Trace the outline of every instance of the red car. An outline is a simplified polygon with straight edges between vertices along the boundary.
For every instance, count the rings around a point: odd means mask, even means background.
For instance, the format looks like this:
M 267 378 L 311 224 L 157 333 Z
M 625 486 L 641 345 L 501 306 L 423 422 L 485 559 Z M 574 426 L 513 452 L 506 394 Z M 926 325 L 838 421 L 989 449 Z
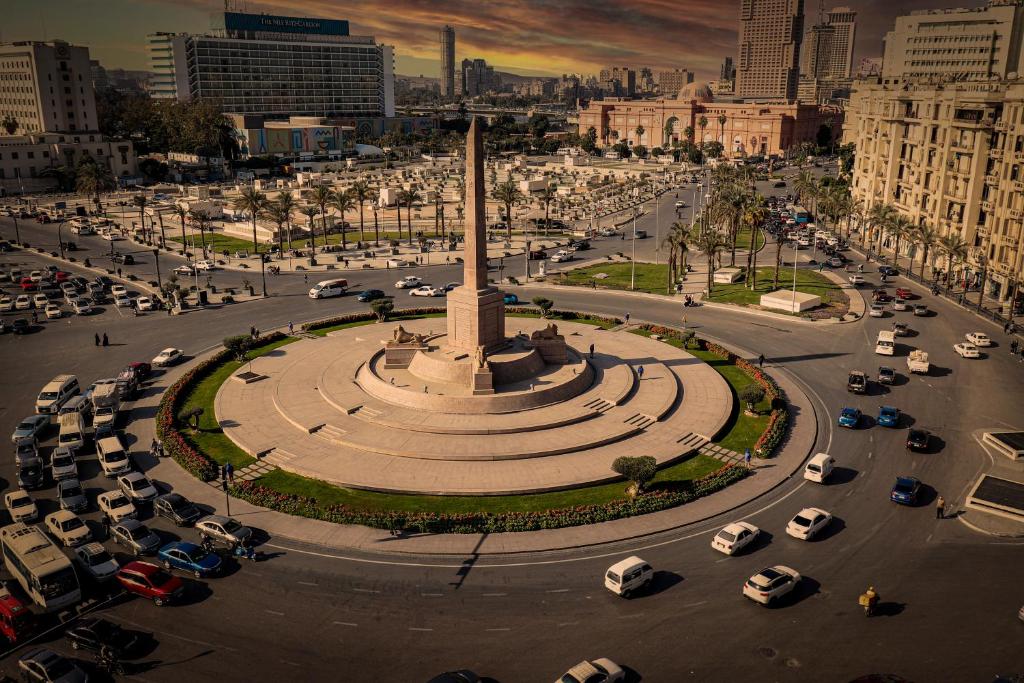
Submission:
M 5 587 L 0 587 L 0 633 L 12 643 L 17 643 L 30 633 L 33 625 L 32 614 L 17 598 L 13 597 Z
M 134 362 L 127 365 L 126 370 L 130 370 L 134 375 L 138 381 L 142 381 L 150 376 L 152 371 L 151 364 L 146 362 Z
M 69 272 L 62 271 L 55 272 L 53 277 L 55 282 L 60 283 L 66 281 L 71 276 Z
M 36 291 L 38 288 L 38 283 L 33 281 L 30 277 L 23 277 L 19 283 L 22 290 L 26 292 L 31 291 Z
M 119 570 L 116 576 L 118 581 L 127 592 L 152 600 L 156 606 L 160 606 L 181 600 L 185 592 L 185 585 L 181 579 L 172 575 L 159 566 L 146 562 L 134 561 L 129 563 Z
M 902 299 L 907 300 L 911 299 L 915 297 L 911 290 L 901 287 L 896 289 L 896 297 Z

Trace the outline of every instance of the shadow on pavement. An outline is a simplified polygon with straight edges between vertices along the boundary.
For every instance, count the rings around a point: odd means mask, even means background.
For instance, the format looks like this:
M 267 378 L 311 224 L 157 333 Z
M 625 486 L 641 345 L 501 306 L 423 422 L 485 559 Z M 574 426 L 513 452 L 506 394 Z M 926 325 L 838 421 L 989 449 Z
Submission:
M 834 468 L 831 474 L 828 478 L 827 482 L 829 486 L 847 484 L 855 480 L 859 473 L 859 471 L 852 468 L 839 466 Z

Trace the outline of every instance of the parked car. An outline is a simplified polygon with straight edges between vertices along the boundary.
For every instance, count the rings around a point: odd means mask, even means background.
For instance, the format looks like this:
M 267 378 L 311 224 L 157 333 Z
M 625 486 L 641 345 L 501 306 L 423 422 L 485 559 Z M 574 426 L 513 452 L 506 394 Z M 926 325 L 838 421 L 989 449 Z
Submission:
M 62 510 L 68 510 L 74 512 L 82 512 L 86 510 L 88 506 L 88 501 L 83 488 L 79 480 L 75 479 L 64 479 L 57 482 L 57 497 L 59 505 Z
M 33 327 L 26 318 L 16 318 L 12 323 L 11 327 L 12 331 L 15 335 L 21 335 L 28 334 L 33 328 Z
M 746 522 L 736 522 L 728 525 L 718 532 L 711 542 L 711 547 L 727 555 L 734 555 L 751 543 L 758 537 L 760 530 L 755 526 Z
M 50 303 L 45 306 L 44 311 L 45 315 L 47 319 L 59 319 L 63 316 L 63 312 L 60 306 L 54 303 Z
M 67 547 L 76 546 L 91 540 L 91 532 L 82 520 L 74 513 L 68 510 L 60 510 L 48 515 L 45 520 L 45 525 L 47 529 L 54 538 Z
M 184 356 L 183 351 L 176 348 L 170 347 L 161 351 L 152 361 L 152 366 L 157 367 L 164 367 L 176 364 L 181 361 Z
M 210 552 L 196 544 L 188 542 L 178 541 L 166 545 L 159 549 L 158 557 L 166 570 L 177 569 L 191 573 L 198 579 L 219 573 L 222 563 L 220 556 L 216 553 Z
M 147 296 L 141 296 L 135 299 L 135 307 L 140 311 L 149 311 L 154 310 L 155 306 L 153 299 Z
M 117 481 L 120 489 L 128 498 L 137 504 L 150 502 L 158 496 L 158 491 L 144 474 L 137 472 L 131 472 L 122 476 L 118 477 Z
M 195 523 L 195 528 L 201 535 L 231 546 L 246 542 L 252 537 L 252 530 L 240 524 L 237 520 L 221 515 L 209 515 L 202 518 Z
M 891 501 L 903 505 L 913 505 L 917 503 L 920 493 L 921 487 L 921 483 L 916 477 L 902 476 L 898 476 L 893 486 L 890 495 Z
M 900 412 L 898 408 L 891 406 L 881 406 L 879 410 L 878 416 L 876 421 L 879 426 L 886 427 L 898 427 L 900 420 Z
M 110 286 L 110 292 L 111 296 L 116 298 L 120 296 L 127 296 L 128 294 L 127 288 L 123 285 L 119 284 L 114 284 Z
M 42 459 L 38 457 L 32 457 L 16 462 L 16 477 L 17 485 L 23 489 L 35 489 L 40 488 L 46 483 L 45 472 Z
M 771 605 L 792 591 L 800 582 L 801 576 L 796 570 L 782 565 L 777 565 L 762 570 L 748 579 L 743 586 L 743 595 L 756 602 L 766 605 Z
M 147 562 L 133 561 L 128 564 L 118 572 L 117 579 L 123 588 L 128 592 L 153 601 L 158 607 L 175 602 L 181 599 L 185 593 L 185 585 L 181 579 L 170 574 L 161 567 Z
M 95 312 L 90 299 L 86 298 L 78 298 L 71 306 L 76 315 L 89 315 Z
M 4 495 L 4 503 L 10 517 L 13 522 L 19 522 L 28 523 L 32 522 L 38 518 L 39 511 L 37 505 L 30 495 L 26 491 L 19 489 L 15 489 L 8 492 Z
M 111 538 L 120 545 L 126 548 L 136 557 L 156 553 L 162 542 L 158 535 L 136 519 L 126 519 L 111 526 L 110 531 Z
M 930 440 L 930 432 L 926 430 L 911 428 L 908 432 L 906 447 L 908 450 L 923 451 L 928 451 Z
M 801 540 L 811 540 L 831 523 L 832 515 L 826 511 L 819 508 L 809 507 L 803 509 L 792 518 L 786 528 L 786 534 Z
M 51 419 L 50 414 L 35 414 L 27 417 L 20 421 L 12 434 L 12 443 L 18 443 L 22 441 L 36 439 L 43 434 L 50 425 Z
M 18 668 L 21 673 L 22 680 L 34 683 L 88 683 L 89 677 L 77 664 L 49 649 L 41 647 L 37 647 L 29 650 L 18 659 Z
M 75 559 L 88 575 L 98 581 L 105 581 L 113 578 L 119 569 L 119 565 L 116 559 L 99 542 L 91 542 L 75 548 Z
M 97 652 L 104 648 L 108 648 L 116 658 L 120 659 L 130 655 L 137 646 L 139 641 L 138 635 L 124 629 L 119 625 L 106 619 L 93 617 L 84 617 L 77 620 L 74 625 L 65 631 L 65 638 L 73 649 Z
M 128 497 L 123 494 L 120 490 L 103 492 L 97 496 L 97 504 L 100 511 L 112 524 L 120 522 L 126 519 L 135 518 L 137 514 L 136 508 Z
M 53 449 L 50 455 L 50 464 L 51 476 L 54 481 L 61 481 L 67 479 L 78 480 L 78 468 L 74 453 L 69 448 L 63 447 L 58 447 Z
M 132 299 L 126 295 L 114 295 L 114 303 L 117 308 L 132 308 Z
M 171 520 L 176 526 L 187 526 L 195 523 L 203 515 L 193 503 L 183 496 L 176 493 L 169 493 L 158 496 L 153 503 L 153 515 Z
M 593 660 L 586 660 L 574 666 L 559 678 L 557 683 L 617 683 L 625 680 L 625 674 L 622 668 L 607 658 L 600 658 Z
M 838 418 L 838 425 L 843 427 L 852 428 L 856 428 L 860 421 L 861 413 L 860 409 L 851 407 L 844 407 Z

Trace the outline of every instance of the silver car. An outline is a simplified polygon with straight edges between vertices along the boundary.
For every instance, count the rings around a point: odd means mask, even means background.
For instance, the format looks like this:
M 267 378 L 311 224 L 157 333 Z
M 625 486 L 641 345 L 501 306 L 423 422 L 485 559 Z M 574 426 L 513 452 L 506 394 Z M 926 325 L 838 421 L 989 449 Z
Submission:
M 237 520 L 221 515 L 209 515 L 196 522 L 195 528 L 203 536 L 232 546 L 249 541 L 252 537 L 253 533 L 251 529 L 240 524 Z
M 77 478 L 59 480 L 57 493 L 60 509 L 75 512 L 85 511 L 88 506 L 88 501 L 80 482 Z
M 115 542 L 127 548 L 135 556 L 154 554 L 161 544 L 161 540 L 159 536 L 139 521 L 134 519 L 127 519 L 110 527 L 110 534 Z
M 51 474 L 54 481 L 60 481 L 66 479 L 78 479 L 78 469 L 74 454 L 70 449 L 63 447 L 58 447 L 52 451 L 50 460 L 51 470 Z

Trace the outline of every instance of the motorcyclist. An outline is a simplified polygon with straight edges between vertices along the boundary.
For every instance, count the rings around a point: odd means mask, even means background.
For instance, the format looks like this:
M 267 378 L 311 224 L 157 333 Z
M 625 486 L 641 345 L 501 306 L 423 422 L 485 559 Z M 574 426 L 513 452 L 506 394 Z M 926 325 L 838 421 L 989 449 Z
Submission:
M 866 616 L 871 616 L 873 614 L 879 599 L 879 597 L 873 586 L 869 586 L 866 592 L 860 596 L 859 602 L 864 608 Z

